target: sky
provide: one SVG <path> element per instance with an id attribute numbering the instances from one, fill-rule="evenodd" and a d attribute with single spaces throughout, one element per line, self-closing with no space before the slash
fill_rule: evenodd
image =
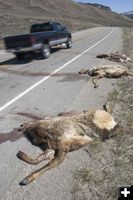
<path id="1" fill-rule="evenodd" d="M 102 4 L 108 6 L 114 11 L 120 13 L 122 12 L 133 11 L 133 0 L 74 0 L 78 2 L 83 2 L 87 3 L 87 2 L 91 3 L 95 3 Z"/>

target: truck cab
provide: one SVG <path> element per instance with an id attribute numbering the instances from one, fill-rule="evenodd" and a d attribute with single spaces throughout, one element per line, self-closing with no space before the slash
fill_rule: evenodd
<path id="1" fill-rule="evenodd" d="M 13 52 L 16 56 L 19 59 L 23 58 L 23 55 L 27 53 L 36 52 L 40 51 L 41 54 L 43 58 L 48 58 L 50 54 L 50 50 L 53 46 L 60 45 L 64 43 L 65 43 L 67 48 L 71 48 L 72 46 L 72 38 L 71 33 L 66 27 L 61 24 L 57 22 L 46 22 L 48 23 L 33 24 L 30 29 L 30 33 L 21 35 L 9 36 L 4 38 L 6 50 L 9 52 Z"/>

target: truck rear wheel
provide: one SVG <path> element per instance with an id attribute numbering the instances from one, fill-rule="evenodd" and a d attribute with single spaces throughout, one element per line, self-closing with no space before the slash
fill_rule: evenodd
<path id="1" fill-rule="evenodd" d="M 48 44 L 43 44 L 41 51 L 41 54 L 42 58 L 46 59 L 47 58 L 50 56 L 50 48 Z"/>
<path id="2" fill-rule="evenodd" d="M 24 58 L 24 54 L 22 53 L 15 53 L 17 59 L 19 60 L 23 60 Z"/>

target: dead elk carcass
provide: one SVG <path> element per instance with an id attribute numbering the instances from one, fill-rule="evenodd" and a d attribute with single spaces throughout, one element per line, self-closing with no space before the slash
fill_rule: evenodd
<path id="1" fill-rule="evenodd" d="M 31 143 L 35 145 L 40 146 L 43 151 L 42 153 L 33 158 L 20 150 L 17 154 L 18 158 L 30 164 L 35 165 L 39 163 L 44 160 L 49 160 L 48 164 L 33 172 L 25 178 L 19 183 L 22 185 L 26 185 L 35 180 L 39 176 L 43 173 L 52 168 L 57 166 L 62 163 L 65 158 L 67 153 L 78 149 L 88 144 L 97 138 L 104 140 L 114 136 L 116 133 L 119 127 L 113 117 L 109 112 L 107 105 L 105 110 L 99 110 L 85 111 L 79 114 L 74 113 L 74 114 L 67 113 L 67 115 L 63 116 L 52 117 L 34 121 L 21 125 L 20 129 L 24 134 L 31 142 Z M 45 148 L 42 148 L 44 144 Z"/>
<path id="2" fill-rule="evenodd" d="M 79 74 L 87 74 L 92 77 L 92 82 L 94 86 L 94 88 L 97 88 L 99 86 L 97 82 L 98 80 L 99 79 L 104 77 L 107 78 L 118 78 L 122 76 L 133 76 L 133 72 L 129 71 L 130 70 L 126 67 L 119 65 L 113 65 L 115 66 L 109 65 L 105 65 L 107 66 L 99 67 L 93 67 L 93 68 L 88 70 L 82 69 L 79 71 Z"/>
<path id="3" fill-rule="evenodd" d="M 102 54 L 95 56 L 98 58 L 104 58 L 112 61 L 125 63 L 131 60 L 130 58 L 125 55 L 127 54 L 121 54 L 118 52 L 114 53 L 106 54 Z"/>

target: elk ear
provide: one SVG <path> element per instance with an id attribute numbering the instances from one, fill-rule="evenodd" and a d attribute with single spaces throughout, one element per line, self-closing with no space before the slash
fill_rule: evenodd
<path id="1" fill-rule="evenodd" d="M 103 106 L 104 110 L 109 113 L 112 114 L 112 109 L 106 102 Z"/>

